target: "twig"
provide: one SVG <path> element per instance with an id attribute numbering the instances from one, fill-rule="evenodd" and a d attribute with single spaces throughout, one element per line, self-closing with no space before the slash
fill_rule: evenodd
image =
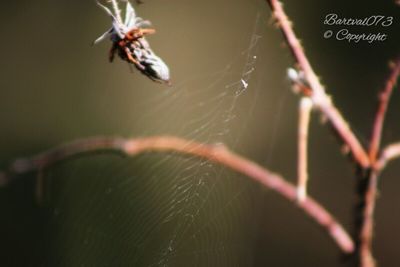
<path id="1" fill-rule="evenodd" d="M 283 179 L 280 175 L 271 172 L 257 164 L 230 151 L 222 145 L 207 145 L 175 137 L 165 136 L 154 137 L 131 139 L 98 137 L 81 140 L 66 144 L 28 159 L 21 159 L 14 162 L 8 170 L 8 172 L 0 173 L 0 177 L 4 184 L 10 181 L 15 175 L 44 169 L 70 157 L 88 153 L 102 151 L 106 150 L 130 156 L 134 156 L 141 153 L 153 151 L 163 152 L 172 151 L 201 157 L 221 164 L 247 176 L 268 188 L 273 190 L 292 202 L 296 202 L 296 187 Z M 322 227 L 326 230 L 342 251 L 346 253 L 352 253 L 354 250 L 354 244 L 351 238 L 341 225 L 337 222 L 335 218 L 318 203 L 313 199 L 309 197 L 298 205 L 301 209 Z"/>
<path id="2" fill-rule="evenodd" d="M 359 235 L 357 242 L 358 246 L 357 250 L 359 257 L 360 266 L 365 267 L 373 267 L 376 265 L 372 253 L 372 246 L 374 219 L 373 217 L 376 203 L 377 189 L 378 191 L 377 184 L 380 170 L 382 169 L 389 157 L 392 157 L 390 147 L 389 150 L 384 150 L 383 154 L 380 159 L 378 157 L 382 136 L 383 126 L 387 109 L 393 89 L 400 73 L 400 57 L 395 63 L 383 90 L 380 94 L 378 108 L 376 114 L 370 141 L 369 156 L 372 167 L 367 173 L 365 177 L 361 177 L 360 184 L 360 192 L 362 200 L 360 207 L 362 207 L 360 224 L 358 226 Z"/>
<path id="3" fill-rule="evenodd" d="M 277 0 L 267 0 L 270 6 L 274 16 L 294 56 L 297 63 L 304 73 L 305 78 L 311 87 L 312 91 L 311 98 L 315 107 L 317 108 L 326 116 L 345 144 L 348 145 L 356 162 L 364 168 L 368 168 L 370 166 L 370 162 L 367 153 L 351 130 L 348 124 L 333 104 L 330 97 L 326 94 L 325 90 L 312 68 L 306 56 L 302 47 L 291 26 L 291 23 L 285 13 L 280 2 Z"/>
<path id="4" fill-rule="evenodd" d="M 377 170 L 381 170 L 385 167 L 388 162 L 397 158 L 400 158 L 400 142 L 398 143 L 394 143 L 390 145 L 389 145 L 382 150 L 381 156 L 377 162 L 376 167 Z"/>
<path id="5" fill-rule="evenodd" d="M 304 201 L 307 196 L 307 192 L 308 172 L 307 168 L 308 158 L 307 153 L 308 155 L 308 133 L 310 120 L 310 116 L 312 108 L 312 101 L 307 97 L 302 97 L 300 101 L 299 110 L 299 118 L 298 141 L 298 178 L 297 197 L 299 202 Z"/>
<path id="6" fill-rule="evenodd" d="M 365 188 L 367 189 L 363 193 L 363 206 L 361 222 L 357 244 L 357 253 L 359 257 L 358 261 L 361 267 L 375 267 L 376 265 L 372 252 L 373 227 L 374 225 L 374 213 L 376 201 L 377 191 L 378 191 L 377 187 L 379 175 L 378 171 L 371 169 L 367 176 L 362 179 L 366 179 L 366 181 L 361 181 L 362 184 L 366 183 Z"/>
<path id="7" fill-rule="evenodd" d="M 387 108 L 389 103 L 392 92 L 396 84 L 398 78 L 400 74 L 400 57 L 395 62 L 392 68 L 392 72 L 386 82 L 385 88 L 382 91 L 379 96 L 379 103 L 378 108 L 376 114 L 375 121 L 373 125 L 373 129 L 371 139 L 369 151 L 369 156 L 372 163 L 374 163 L 377 159 L 378 154 L 380 147 L 383 126 Z"/>

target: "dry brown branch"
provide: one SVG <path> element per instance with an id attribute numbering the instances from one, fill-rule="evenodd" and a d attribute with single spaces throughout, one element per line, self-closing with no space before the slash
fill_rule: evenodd
<path id="1" fill-rule="evenodd" d="M 327 118 L 333 126 L 335 130 L 346 145 L 349 146 L 352 155 L 357 163 L 364 168 L 368 168 L 370 166 L 370 162 L 367 153 L 351 130 L 348 124 L 333 104 L 331 98 L 326 94 L 325 90 L 311 66 L 298 39 L 295 34 L 291 26 L 291 23 L 284 11 L 281 4 L 278 0 L 267 0 L 270 6 L 274 16 L 291 50 L 298 65 L 304 73 L 305 78 L 312 90 L 311 98 L 315 107 L 321 111 Z"/>
<path id="2" fill-rule="evenodd" d="M 307 97 L 302 97 L 300 101 L 299 110 L 299 117 L 298 140 L 298 178 L 297 197 L 299 202 L 302 202 L 307 196 L 308 168 L 308 136 L 310 120 L 310 116 L 312 108 L 312 101 Z"/>
<path id="3" fill-rule="evenodd" d="M 245 158 L 230 151 L 224 145 L 207 145 L 175 137 L 165 136 L 153 137 L 131 139 L 98 137 L 81 140 L 66 144 L 33 157 L 29 159 L 23 159 L 17 160 L 9 167 L 8 171 L 0 174 L 3 185 L 10 181 L 16 175 L 28 172 L 42 170 L 70 157 L 98 151 L 109 151 L 131 156 L 146 152 L 163 152 L 172 151 L 204 158 L 214 162 L 219 163 L 260 183 L 266 187 L 275 191 L 285 198 L 296 203 L 296 187 L 283 179 L 280 175 L 276 174 Z M 318 203 L 313 199 L 308 197 L 302 202 L 298 206 L 308 215 L 324 229 L 326 230 L 341 250 L 345 253 L 352 253 L 354 250 L 354 244 L 351 238 L 341 225 L 337 222 L 335 218 Z"/>

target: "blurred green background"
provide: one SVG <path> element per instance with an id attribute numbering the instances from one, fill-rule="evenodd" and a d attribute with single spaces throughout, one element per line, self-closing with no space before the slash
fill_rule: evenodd
<path id="1" fill-rule="evenodd" d="M 147 38 L 156 52 L 171 68 L 173 87 L 168 87 L 154 83 L 137 72 L 131 73 L 126 63 L 118 60 L 109 65 L 107 58 L 110 41 L 91 48 L 90 43 L 110 26 L 109 18 L 92 1 L 40 0 L 4 1 L 1 12 L 0 126 L 0 166 L 4 168 L 15 158 L 26 157 L 74 139 L 98 135 L 131 137 L 169 134 L 210 143 L 224 143 L 235 151 L 295 182 L 296 167 L 296 131 L 298 98 L 291 93 L 286 71 L 293 61 L 280 33 L 272 24 L 268 4 L 262 0 L 169 0 L 147 0 L 134 8 L 141 17 L 151 20 L 158 33 Z M 242 176 L 207 161 L 181 155 L 149 153 L 130 159 L 103 153 L 68 160 L 42 172 L 44 179 L 42 201 L 38 203 L 35 193 L 37 173 L 24 175 L 0 191 L 0 266 L 348 266 L 329 237 L 291 203 Z M 302 1 L 286 0 L 285 7 L 316 71 L 361 140 L 367 144 L 376 106 L 377 95 L 388 74 L 388 64 L 399 52 L 399 8 L 391 1 Z M 340 153 L 340 147 L 328 128 L 319 122 L 319 115 L 315 114 L 311 128 L 310 151 L 310 193 L 330 210 L 348 229 L 352 228 L 352 212 L 355 205 L 353 165 Z M 400 220 L 398 198 L 400 163 L 394 162 L 382 175 L 376 218 L 375 253 L 380 266 L 399 266 Z M 344 17 L 363 17 L 373 15 L 395 16 L 391 27 L 348 27 L 355 32 L 385 32 L 389 36 L 385 42 L 355 44 L 322 38 L 325 31 L 341 29 L 323 24 L 324 16 L 334 12 Z M 384 134 L 384 144 L 400 139 L 399 111 L 400 95 L 397 89 L 391 102 Z M 249 85 L 244 89 L 241 79 Z"/>

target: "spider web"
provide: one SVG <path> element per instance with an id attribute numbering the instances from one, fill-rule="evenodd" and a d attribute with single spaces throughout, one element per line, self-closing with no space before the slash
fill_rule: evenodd
<path id="1" fill-rule="evenodd" d="M 231 260 L 223 263 L 231 266 L 240 262 L 231 253 L 239 248 L 245 250 L 244 244 L 226 242 L 227 235 L 216 245 L 208 232 L 217 230 L 224 227 L 224 217 L 229 215 L 242 199 L 245 189 L 240 189 L 230 181 L 235 175 L 207 160 L 188 159 L 179 163 L 172 172 L 174 176 L 169 178 L 175 180 L 173 192 L 167 205 L 168 211 L 163 222 L 172 225 L 170 236 L 161 252 L 149 266 L 167 266 L 182 254 L 195 258 L 199 265 L 211 265 L 209 254 L 213 258 L 213 254 L 224 255 Z M 206 143 L 224 142 L 235 148 L 240 136 L 240 131 L 231 132 L 232 126 L 239 118 L 245 122 L 251 114 L 251 109 L 245 113 L 238 114 L 237 104 L 240 100 L 240 95 L 246 92 L 256 66 L 257 45 L 260 37 L 257 32 L 260 21 L 260 14 L 257 15 L 250 40 L 249 47 L 241 53 L 245 62 L 239 77 L 233 82 L 226 84 L 227 76 L 237 77 L 236 73 L 231 73 L 233 63 L 228 65 L 220 72 L 216 78 L 199 91 L 195 92 L 188 87 L 176 88 L 172 93 L 184 91 L 187 100 L 198 98 L 192 94 L 200 95 L 204 101 L 197 102 L 191 111 L 195 113 L 204 111 L 204 107 L 210 107 L 208 112 L 198 116 L 179 130 L 181 135 L 185 135 L 188 139 L 201 140 Z M 188 251 L 185 247 L 191 243 L 203 242 L 204 234 L 207 236 L 206 243 L 196 245 L 197 249 Z M 214 206 L 216 201 L 223 203 L 222 207 L 207 207 L 211 201 Z M 203 219 L 211 209 L 213 209 L 210 216 L 204 223 Z M 209 90 L 218 94 L 209 99 Z M 233 187 L 228 192 L 220 189 L 224 187 Z M 171 115 L 179 120 L 179 114 Z M 166 106 L 175 105 L 167 102 Z M 167 96 L 173 101 L 175 97 Z M 224 213 L 225 208 L 229 213 Z"/>
<path id="2" fill-rule="evenodd" d="M 51 190 L 50 198 L 53 204 L 49 228 L 53 229 L 49 244 L 57 243 L 57 249 L 51 249 L 53 255 L 45 264 L 56 264 L 66 266 L 91 266 L 94 262 L 103 266 L 212 266 L 250 266 L 254 259 L 254 230 L 257 225 L 254 216 L 258 186 L 237 174 L 207 160 L 173 153 L 163 154 L 148 153 L 134 158 L 120 158 L 103 154 L 71 161 L 54 168 L 46 174 L 48 182 L 57 177 L 57 186 L 47 185 Z M 145 101 L 135 101 L 136 109 L 142 111 L 132 122 L 133 126 L 130 132 L 135 136 L 173 135 L 210 144 L 223 143 L 235 151 L 240 151 L 244 145 L 239 140 L 246 131 L 260 88 L 257 70 L 258 52 L 262 36 L 263 18 L 257 13 L 243 37 L 247 41 L 246 49 L 238 47 L 234 60 L 224 64 L 218 69 L 186 77 L 171 88 L 157 92 Z M 68 196 L 72 193 L 81 201 L 77 206 Z"/>
<path id="3" fill-rule="evenodd" d="M 15 158 L 28 156 L 67 141 L 95 135 L 135 137 L 162 135 L 172 135 L 210 144 L 222 143 L 234 151 L 290 179 L 295 177 L 296 167 L 297 97 L 291 97 L 289 81 L 283 84 L 286 69 L 294 63 L 288 49 L 282 49 L 282 35 L 265 22 L 270 15 L 265 0 L 221 0 L 189 1 L 185 0 L 147 1 L 142 5 L 135 5 L 138 15 L 153 22 L 158 34 L 147 37 L 152 47 L 170 67 L 173 84 L 171 88 L 154 84 L 138 72 L 130 73 L 125 62 L 106 63 L 110 43 L 104 42 L 93 48 L 87 45 L 110 25 L 109 18 L 91 1 L 57 0 L 38 3 L 31 1 L 7 1 L 3 4 L 2 31 L 13 42 L 3 42 L 2 97 L 2 170 Z M 38 173 L 23 175 L 1 191 L 3 217 L 0 224 L 2 240 L 1 266 L 337 266 L 337 253 L 329 239 L 297 210 L 290 204 L 248 179 L 209 161 L 176 153 L 148 153 L 132 158 L 121 157 L 110 153 L 98 153 L 70 159 Z M 326 3 L 313 1 L 313 9 L 305 9 L 297 1 L 284 1 L 286 10 L 312 62 L 341 111 L 360 134 L 369 134 L 371 118 L 367 119 L 366 114 L 374 114 L 376 95 L 387 75 L 387 69 L 383 68 L 398 46 L 394 35 L 380 46 L 350 46 L 322 38 L 321 17 Z M 310 155 L 310 192 L 342 222 L 349 222 L 354 195 L 353 170 L 338 151 L 337 143 L 327 127 L 311 124 Z M 381 212 L 377 231 L 377 259 L 386 266 L 396 261 L 396 246 L 386 245 L 397 226 L 393 204 L 396 200 L 398 186 L 391 177 L 398 175 L 398 165 L 394 164 L 385 174 Z M 394 94 L 390 104 L 382 144 L 398 140 L 399 127 L 396 102 L 399 94 Z M 44 194 L 39 206 L 34 200 L 35 178 L 42 177 Z"/>

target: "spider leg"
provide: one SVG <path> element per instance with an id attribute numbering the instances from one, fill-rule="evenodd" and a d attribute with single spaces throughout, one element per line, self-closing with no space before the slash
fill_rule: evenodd
<path id="1" fill-rule="evenodd" d="M 156 32 L 155 29 L 148 28 L 144 29 L 139 28 L 139 29 L 136 28 L 128 32 L 124 37 L 130 41 L 136 40 L 143 37 L 145 35 L 150 34 L 154 34 Z"/>
<path id="2" fill-rule="evenodd" d="M 139 69 L 144 70 L 145 68 L 140 62 L 133 58 L 130 51 L 128 47 L 125 47 L 125 52 L 127 57 L 130 62 L 136 65 Z"/>
<path id="3" fill-rule="evenodd" d="M 112 32 L 113 32 L 113 28 L 110 29 L 104 33 L 102 35 L 92 42 L 91 46 L 92 44 L 92 46 L 98 43 L 111 36 Z"/>
<path id="4" fill-rule="evenodd" d="M 137 26 L 135 27 L 142 28 L 148 28 L 152 26 L 150 25 L 152 25 L 150 21 L 141 19 L 140 17 L 140 19 L 138 18 L 135 24 Z"/>
<path id="5" fill-rule="evenodd" d="M 143 36 L 147 34 L 153 34 L 157 31 L 155 29 L 151 28 L 148 28 L 144 29 L 140 29 L 140 32 L 142 35 Z"/>

